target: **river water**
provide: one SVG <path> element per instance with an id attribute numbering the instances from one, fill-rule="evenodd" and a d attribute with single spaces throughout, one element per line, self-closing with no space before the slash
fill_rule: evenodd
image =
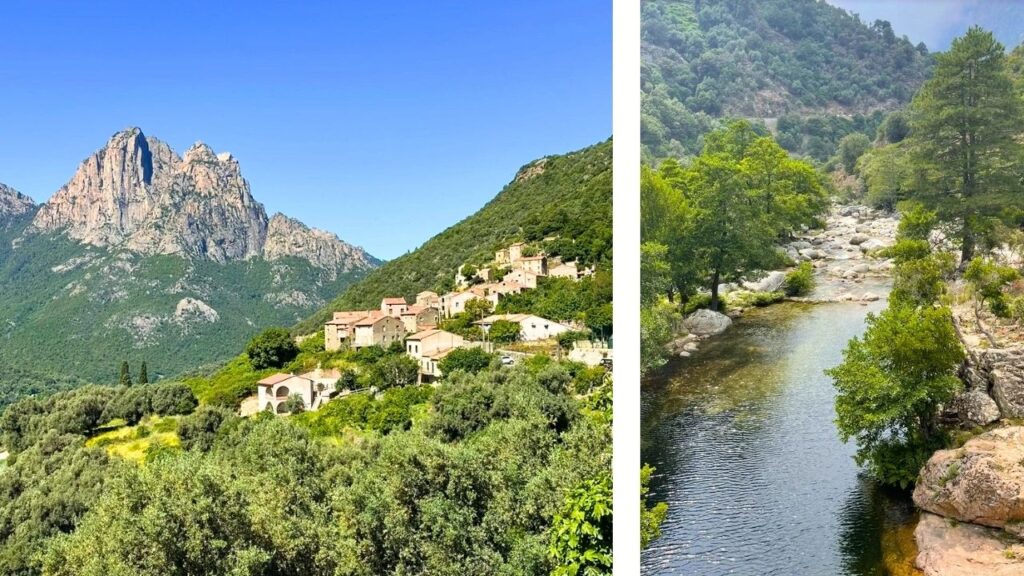
<path id="1" fill-rule="evenodd" d="M 644 575 L 893 575 L 914 574 L 912 529 L 916 520 L 908 494 L 883 489 L 861 473 L 852 458 L 855 445 L 841 443 L 833 422 L 834 388 L 824 370 L 839 363 L 848 339 L 863 333 L 866 313 L 884 309 L 884 300 L 864 305 L 857 303 L 815 304 L 783 303 L 748 312 L 724 334 L 704 342 L 694 357 L 674 360 L 644 382 L 642 398 L 642 459 L 658 469 L 651 482 L 651 499 L 670 504 L 662 535 L 641 554 Z"/>

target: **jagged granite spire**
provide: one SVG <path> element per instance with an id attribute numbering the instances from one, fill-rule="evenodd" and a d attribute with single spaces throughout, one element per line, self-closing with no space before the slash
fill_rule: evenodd
<path id="1" fill-rule="evenodd" d="M 307 259 L 316 266 L 333 272 L 372 268 L 377 262 L 363 250 L 343 242 L 334 235 L 309 228 L 294 220 L 281 216 L 270 222 L 262 205 L 254 199 L 237 160 L 229 153 L 217 153 L 205 143 L 197 142 L 180 157 L 166 144 L 154 138 L 145 136 L 140 128 L 129 128 L 113 135 L 105 146 L 83 161 L 75 174 L 36 214 L 31 229 L 36 232 L 61 232 L 86 244 L 124 249 L 144 254 L 172 254 L 209 259 L 220 262 L 265 256 L 269 259 L 291 256 Z"/>

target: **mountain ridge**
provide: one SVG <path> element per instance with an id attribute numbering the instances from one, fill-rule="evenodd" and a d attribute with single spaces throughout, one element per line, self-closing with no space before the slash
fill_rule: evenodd
<path id="1" fill-rule="evenodd" d="M 881 20 L 868 24 L 844 9 L 816 0 L 645 0 L 642 5 L 641 79 L 642 142 L 646 159 L 697 154 L 701 135 L 716 127 L 719 118 L 742 118 L 762 120 L 774 131 L 777 123 L 781 142 L 788 150 L 820 159 L 831 152 L 839 138 L 852 131 L 871 132 L 881 120 L 883 113 L 904 105 L 928 75 L 933 60 L 923 44 L 915 46 L 904 37 L 897 37 L 890 24 Z"/>
<path id="2" fill-rule="evenodd" d="M 222 262 L 263 257 L 272 260 L 283 255 L 304 257 L 296 247 L 314 246 L 318 249 L 311 263 L 323 269 L 343 271 L 372 268 L 380 262 L 361 248 L 344 242 L 334 234 L 304 226 L 288 226 L 288 233 L 303 236 L 294 242 L 280 234 L 268 236 L 270 221 L 262 204 L 255 199 L 235 157 L 227 152 L 217 154 L 208 144 L 198 141 L 179 156 L 168 144 L 134 127 L 114 133 L 105 145 L 81 162 L 70 180 L 39 207 L 26 233 L 61 233 L 84 244 L 134 252 L 145 255 L 173 254 Z"/>

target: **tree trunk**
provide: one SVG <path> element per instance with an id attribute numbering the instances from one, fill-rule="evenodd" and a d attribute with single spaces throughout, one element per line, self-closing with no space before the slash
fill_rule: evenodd
<path id="1" fill-rule="evenodd" d="M 965 218 L 964 229 L 962 236 L 962 244 L 960 270 L 964 270 L 974 256 L 975 247 L 975 243 L 973 235 Z"/>
<path id="2" fill-rule="evenodd" d="M 709 307 L 714 311 L 719 311 L 719 300 L 718 289 L 720 277 L 720 270 L 715 269 L 712 280 L 711 289 L 711 299 Z"/>

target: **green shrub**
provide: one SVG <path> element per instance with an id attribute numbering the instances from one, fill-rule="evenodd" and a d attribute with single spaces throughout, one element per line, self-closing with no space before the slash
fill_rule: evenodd
<path id="1" fill-rule="evenodd" d="M 710 305 L 711 299 L 710 294 L 705 293 L 701 293 L 693 296 L 688 299 L 683 306 L 683 315 L 687 315 L 699 309 L 706 308 Z M 724 312 L 725 310 L 724 301 L 723 303 L 723 309 L 720 311 Z"/>
<path id="2" fill-rule="evenodd" d="M 782 291 L 770 292 L 742 292 L 737 292 L 728 296 L 729 308 L 763 307 L 780 301 L 784 299 L 785 295 Z"/>
<path id="3" fill-rule="evenodd" d="M 254 337 L 248 344 L 246 348 L 246 354 L 254 369 L 259 370 L 270 368 L 278 368 L 289 362 L 298 355 L 299 349 L 288 330 L 283 328 L 269 328 Z"/>
<path id="4" fill-rule="evenodd" d="M 514 342 L 520 339 L 521 326 L 518 323 L 507 320 L 497 320 L 492 325 L 488 331 L 488 339 L 496 343 L 509 343 Z"/>
<path id="5" fill-rule="evenodd" d="M 438 366 L 444 375 L 448 375 L 458 371 L 466 372 L 475 374 L 489 367 L 496 356 L 481 349 L 483 348 L 473 347 L 471 348 L 458 348 L 452 351 L 444 358 L 440 362 Z"/>
<path id="6" fill-rule="evenodd" d="M 803 262 L 796 268 L 790 271 L 786 274 L 783 286 L 783 290 L 787 296 L 799 296 L 808 294 L 813 289 L 814 285 L 813 267 L 810 262 Z"/>

